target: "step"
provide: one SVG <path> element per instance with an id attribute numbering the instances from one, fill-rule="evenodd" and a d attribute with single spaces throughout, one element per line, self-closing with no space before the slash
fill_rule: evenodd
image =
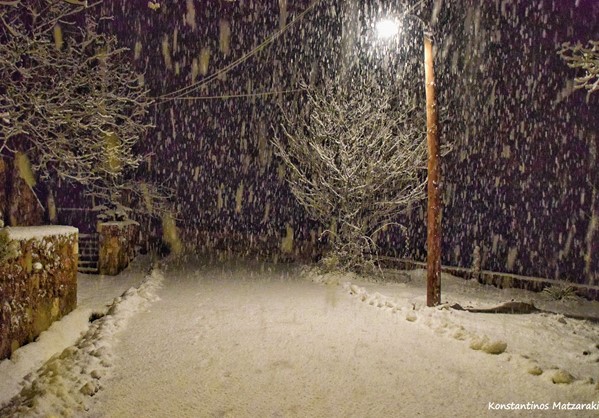
<path id="1" fill-rule="evenodd" d="M 99 249 L 89 248 L 82 248 L 84 249 L 79 248 L 79 254 L 90 254 L 92 255 L 97 254 L 99 253 Z"/>
<path id="2" fill-rule="evenodd" d="M 80 247 L 79 253 L 80 255 L 85 254 L 92 255 L 96 255 L 100 252 L 99 251 L 98 249 L 88 248 L 84 248 L 83 251 Z"/>
<path id="3" fill-rule="evenodd" d="M 93 248 L 91 249 L 97 248 L 99 247 L 98 243 L 79 243 L 79 248 Z"/>
<path id="4" fill-rule="evenodd" d="M 99 247 L 98 243 L 91 243 L 89 244 L 79 245 L 79 248 L 86 249 L 95 249 L 99 248 Z"/>
<path id="5" fill-rule="evenodd" d="M 85 259 L 94 258 L 98 258 L 99 256 L 99 252 L 97 251 L 93 252 L 79 252 L 79 259 Z"/>
<path id="6" fill-rule="evenodd" d="M 79 251 L 79 255 L 96 255 L 99 253 L 99 249 L 87 248 L 81 249 L 80 247 Z"/>
<path id="7" fill-rule="evenodd" d="M 80 234 L 78 240 L 79 254 L 78 271 L 82 273 L 93 274 L 98 274 L 99 250 L 99 234 L 95 233 L 93 234 Z"/>

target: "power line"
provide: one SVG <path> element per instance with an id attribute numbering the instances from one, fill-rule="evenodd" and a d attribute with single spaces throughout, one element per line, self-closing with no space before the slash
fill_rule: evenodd
<path id="1" fill-rule="evenodd" d="M 255 93 L 235 94 L 226 94 L 206 96 L 189 96 L 169 98 L 169 100 L 211 100 L 222 99 L 224 100 L 236 98 L 243 98 L 260 97 L 272 95 L 294 93 L 304 91 L 304 89 L 288 89 L 290 90 L 285 90 L 262 92 Z"/>
<path id="2" fill-rule="evenodd" d="M 156 100 L 167 101 L 182 98 L 178 95 L 186 94 L 199 89 L 212 81 L 216 78 L 228 72 L 232 69 L 243 63 L 280 37 L 284 33 L 293 25 L 298 22 L 318 4 L 321 0 L 314 0 L 303 12 L 298 15 L 291 21 L 283 27 L 268 37 L 261 43 L 250 51 L 228 65 L 200 81 L 166 94 L 156 97 Z"/>

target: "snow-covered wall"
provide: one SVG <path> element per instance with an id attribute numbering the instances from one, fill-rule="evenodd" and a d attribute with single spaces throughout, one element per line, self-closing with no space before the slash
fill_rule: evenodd
<path id="1" fill-rule="evenodd" d="M 33 340 L 53 322 L 76 308 L 77 297 L 78 230 L 72 227 L 62 226 L 42 226 L 38 227 L 20 227 L 6 228 L 1 232 L 9 237 L 3 241 L 3 245 L 10 245 L 10 249 L 0 261 L 0 359 L 7 358 L 19 347 Z"/>

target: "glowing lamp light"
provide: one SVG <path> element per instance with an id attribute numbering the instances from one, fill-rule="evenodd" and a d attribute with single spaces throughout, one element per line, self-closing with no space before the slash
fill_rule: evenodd
<path id="1" fill-rule="evenodd" d="M 393 37 L 397 35 L 399 31 L 399 24 L 397 21 L 390 19 L 383 19 L 376 23 L 376 31 L 379 38 L 384 39 L 388 39 Z"/>

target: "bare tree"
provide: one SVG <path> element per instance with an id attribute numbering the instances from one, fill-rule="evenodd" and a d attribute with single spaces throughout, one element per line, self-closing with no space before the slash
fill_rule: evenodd
<path id="1" fill-rule="evenodd" d="M 584 70 L 584 75 L 575 78 L 575 89 L 588 89 L 588 95 L 599 90 L 599 41 L 591 41 L 585 46 L 579 43 L 573 45 L 569 43 L 564 43 L 558 53 L 566 62 L 569 67 Z"/>
<path id="2" fill-rule="evenodd" d="M 98 21 L 87 10 L 87 2 L 71 0 L 0 1 L 0 154 L 9 156 L 19 152 L 27 153 L 37 174 L 50 186 L 61 181 L 84 184 L 91 193 L 104 193 L 113 196 L 123 189 L 131 189 L 125 177 L 141 163 L 142 157 L 134 151 L 134 146 L 149 126 L 146 117 L 151 101 L 137 74 L 130 67 L 115 37 L 98 31 Z"/>
<path id="3" fill-rule="evenodd" d="M 288 181 L 293 194 L 309 215 L 329 228 L 334 264 L 343 269 L 360 269 L 376 255 L 375 235 L 382 229 L 397 222 L 398 215 L 410 204 L 424 197 L 424 183 L 426 172 L 426 147 L 422 109 L 416 108 L 414 97 L 404 94 L 393 96 L 374 82 L 368 81 L 348 89 L 337 88 L 330 82 L 320 89 L 305 88 L 307 95 L 303 113 L 283 108 L 282 138 L 273 138 L 276 151 L 287 167 Z"/>

